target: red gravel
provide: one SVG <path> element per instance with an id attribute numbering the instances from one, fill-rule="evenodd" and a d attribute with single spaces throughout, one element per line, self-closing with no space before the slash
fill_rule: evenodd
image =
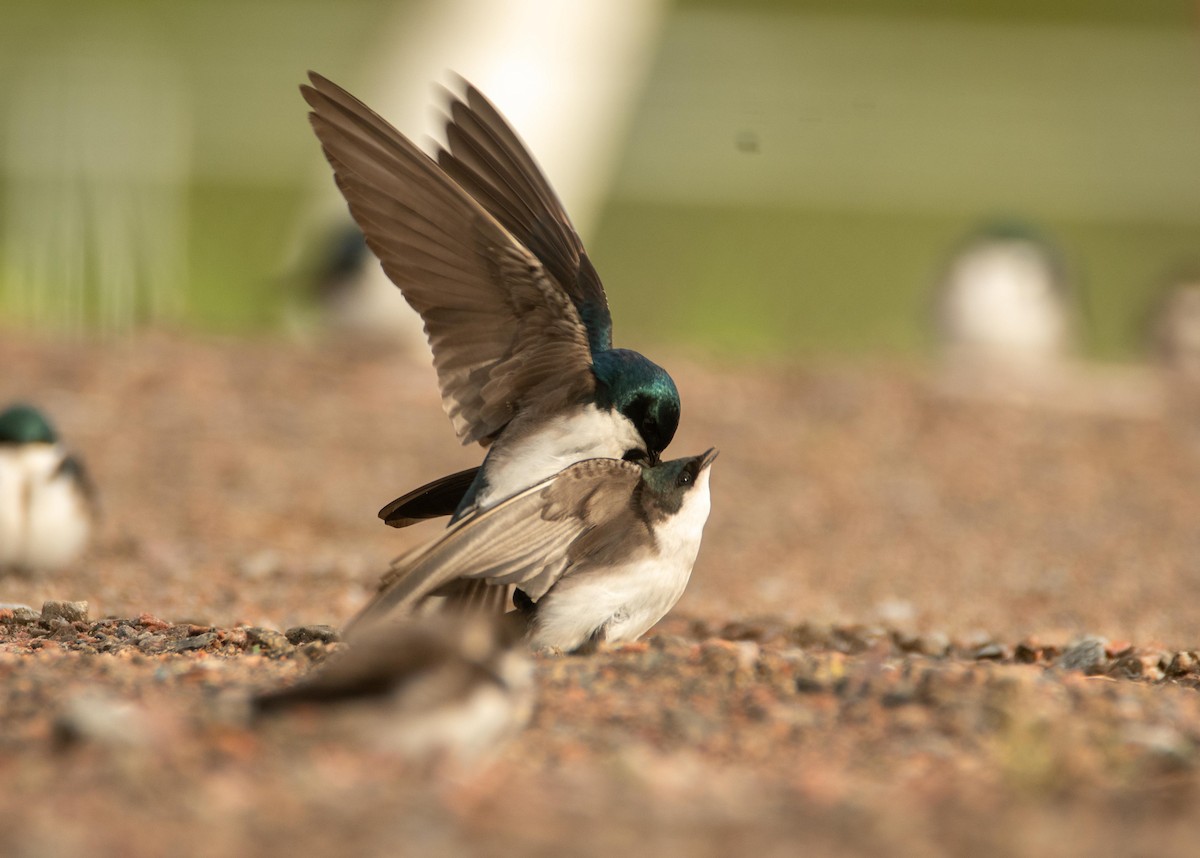
<path id="1" fill-rule="evenodd" d="M 89 620 L 15 623 L 0 611 L 0 807 L 10 854 L 423 854 L 610 854 L 615 850 L 685 855 L 1192 854 L 1200 826 L 1192 812 L 1200 783 L 1200 697 L 1195 690 L 1200 602 L 1200 422 L 1179 409 L 1064 408 L 1062 401 L 1022 407 L 942 396 L 917 367 L 728 365 L 657 352 L 684 391 L 684 423 L 672 451 L 680 455 L 718 445 L 713 513 L 689 593 L 647 643 L 594 657 L 538 660 L 539 705 L 531 727 L 481 773 L 428 772 L 378 755 L 359 737 L 323 733 L 320 714 L 249 727 L 235 704 L 250 690 L 298 677 L 330 649 L 321 640 L 295 645 L 270 632 L 305 623 L 339 624 L 362 602 L 389 558 L 434 532 L 436 524 L 394 532 L 374 519 L 376 509 L 411 485 L 479 460 L 454 442 L 427 366 L 390 353 L 342 347 L 150 336 L 129 343 L 65 345 L 9 333 L 0 345 L 0 398 L 41 403 L 93 470 L 105 516 L 93 551 L 69 574 L 1 580 L 0 601 L 88 600 Z M 77 726 L 78 708 L 111 714 L 112 729 Z"/>

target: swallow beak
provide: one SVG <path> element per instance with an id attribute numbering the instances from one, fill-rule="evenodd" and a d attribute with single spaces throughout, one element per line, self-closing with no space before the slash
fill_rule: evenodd
<path id="1" fill-rule="evenodd" d="M 710 466 L 717 457 L 720 451 L 715 448 L 711 448 L 701 455 L 700 458 L 699 470 L 702 471 Z"/>

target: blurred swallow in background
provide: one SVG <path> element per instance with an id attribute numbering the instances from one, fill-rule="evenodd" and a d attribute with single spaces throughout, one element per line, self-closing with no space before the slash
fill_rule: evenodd
<path id="1" fill-rule="evenodd" d="M 19 403 L 0 413 L 0 567 L 32 572 L 59 570 L 75 560 L 85 548 L 92 530 L 95 508 L 93 488 L 80 461 L 62 446 L 50 422 L 36 408 Z"/>
<path id="2" fill-rule="evenodd" d="M 510 627 L 477 615 L 453 614 L 436 619 L 418 618 L 404 624 L 381 625 L 330 658 L 311 675 L 292 686 L 265 692 L 251 702 L 257 716 L 309 708 L 328 714 L 335 730 L 341 728 L 356 741 L 367 740 L 377 750 L 417 760 L 465 765 L 482 762 L 528 724 L 536 695 L 531 662 L 515 645 L 519 640 Z"/>
<path id="3" fill-rule="evenodd" d="M 424 320 L 445 409 L 460 440 L 489 448 L 482 466 L 441 478 L 393 501 L 380 511 L 380 518 L 397 527 L 444 515 L 460 518 L 509 497 L 581 460 L 604 457 L 656 464 L 677 429 L 681 406 L 677 389 L 667 372 L 636 351 L 612 348 L 612 322 L 602 284 L 565 210 L 529 152 L 495 107 L 467 83 L 464 97 L 449 97 L 446 147 L 431 158 L 353 96 L 313 72 L 301 90 L 312 111 L 310 119 L 352 214 L 385 271 Z"/>
<path id="4" fill-rule="evenodd" d="M 630 642 L 641 636 L 676 604 L 689 580 L 710 508 L 709 468 L 718 453 L 712 449 L 700 455 L 650 465 L 613 459 L 592 459 L 572 464 L 559 473 L 450 526 L 438 539 L 396 560 L 372 601 L 347 625 L 347 633 L 374 628 L 382 622 L 408 614 L 425 599 L 466 578 L 503 591 L 514 585 L 517 611 L 508 618 L 522 624 L 534 649 L 568 652 L 591 651 L 597 644 Z"/>
<path id="5" fill-rule="evenodd" d="M 949 360 L 974 369 L 993 370 L 1042 371 L 1067 359 L 1073 333 L 1073 310 L 1065 264 L 1050 243 L 1033 229 L 1022 224 L 1005 222 L 984 228 L 969 239 L 952 255 L 937 293 L 938 328 Z"/>
<path id="6" fill-rule="evenodd" d="M 1151 334 L 1152 346 L 1163 365 L 1183 380 L 1193 383 L 1200 382 L 1200 273 L 1190 272 L 1177 278 L 1163 293 L 1155 304 L 1151 321 Z"/>

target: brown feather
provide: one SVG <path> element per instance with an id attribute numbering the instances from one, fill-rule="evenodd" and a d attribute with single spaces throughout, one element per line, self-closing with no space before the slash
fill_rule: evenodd
<path id="1" fill-rule="evenodd" d="M 446 585 L 463 579 L 487 581 L 491 585 L 517 585 L 535 602 L 581 557 L 602 556 L 614 562 L 630 550 L 629 531 L 640 523 L 630 499 L 643 474 L 640 465 L 613 459 L 593 459 L 576 463 L 550 478 L 479 513 L 467 517 L 450 526 L 440 538 L 398 559 L 381 581 L 378 593 L 346 626 L 347 635 L 358 627 L 369 628 L 387 616 L 411 612 L 426 596 L 441 592 Z M 575 548 L 580 539 L 586 539 L 585 552 Z"/>
<path id="2" fill-rule="evenodd" d="M 498 110 L 478 89 L 459 79 L 466 96 L 457 97 L 448 92 L 447 145 L 436 153 L 439 165 L 521 243 L 539 258 L 556 282 L 563 287 L 577 307 L 586 304 L 601 316 L 599 325 L 611 330 L 611 321 L 602 284 L 587 257 L 583 244 L 562 204 L 527 147 Z M 605 337 L 604 348 L 612 343 Z"/>
<path id="3" fill-rule="evenodd" d="M 574 304 L 538 259 L 427 155 L 352 95 L 316 74 L 310 74 L 312 85 L 300 88 L 313 111 L 310 119 L 352 214 L 387 274 L 424 321 L 446 410 L 462 443 L 487 442 L 503 428 L 517 411 L 550 412 L 584 399 L 595 390 L 587 332 Z"/>

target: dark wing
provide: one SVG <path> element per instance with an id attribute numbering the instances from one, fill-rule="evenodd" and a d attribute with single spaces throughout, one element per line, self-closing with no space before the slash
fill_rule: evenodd
<path id="1" fill-rule="evenodd" d="M 389 526 L 400 528 L 428 519 L 454 515 L 480 469 L 475 467 L 446 476 L 413 490 L 389 503 L 379 511 L 378 516 Z"/>
<path id="2" fill-rule="evenodd" d="M 553 279 L 566 291 L 588 329 L 592 352 L 611 349 L 612 322 L 603 286 L 563 206 L 527 148 L 496 107 L 477 88 L 461 80 L 466 95 L 459 98 L 448 92 L 447 148 L 437 150 L 438 164 L 543 264 Z"/>
<path id="3" fill-rule="evenodd" d="M 381 582 L 379 592 L 345 627 L 348 634 L 356 626 L 370 627 L 389 614 L 411 611 L 422 599 L 461 579 L 486 580 L 492 585 L 516 585 L 536 602 L 576 560 L 575 544 L 586 539 L 591 551 L 615 557 L 631 531 L 639 522 L 630 499 L 641 478 L 640 466 L 616 459 L 593 459 L 573 464 L 559 473 L 483 511 L 451 525 L 438 539 L 398 559 Z"/>
<path id="4" fill-rule="evenodd" d="M 487 442 L 522 408 L 553 410 L 591 395 L 595 386 L 586 328 L 570 299 L 548 276 L 541 263 L 423 152 L 353 96 L 316 74 L 309 73 L 312 86 L 300 87 L 313 111 L 309 117 L 352 214 L 387 274 L 424 320 L 445 408 L 462 443 Z"/>

